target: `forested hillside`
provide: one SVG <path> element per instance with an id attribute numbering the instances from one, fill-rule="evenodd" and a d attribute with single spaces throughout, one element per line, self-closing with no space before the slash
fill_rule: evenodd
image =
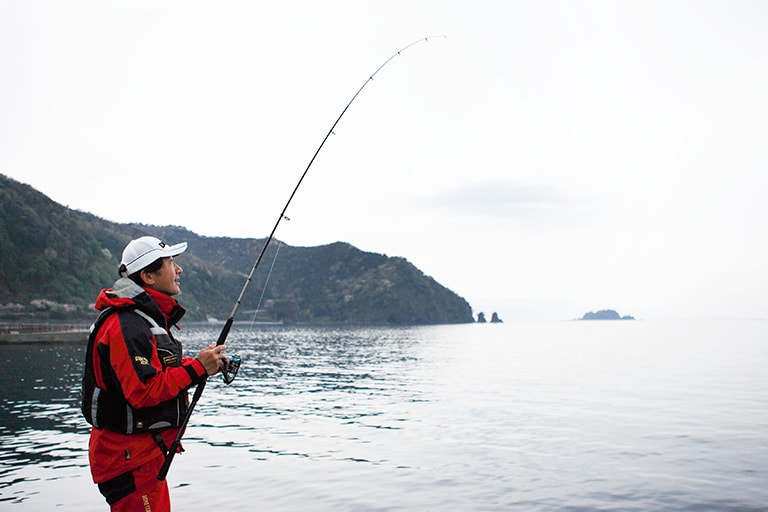
<path id="1" fill-rule="evenodd" d="M 0 320 L 59 318 L 64 319 L 91 319 L 94 313 L 90 308 L 98 291 L 114 282 L 122 248 L 131 239 L 148 233 L 173 243 L 188 241 L 189 249 L 178 259 L 184 268 L 181 301 L 188 310 L 188 319 L 227 318 L 265 240 L 200 236 L 182 227 L 113 223 L 90 214 L 65 208 L 29 186 L 0 174 Z M 439 284 L 403 258 L 365 252 L 343 242 L 317 247 L 293 247 L 273 239 L 246 296 L 240 312 L 243 318 L 252 318 L 262 297 L 257 319 L 288 322 L 326 322 L 416 324 L 464 323 L 473 322 L 472 309 L 463 298 Z M 265 290 L 264 284 L 274 259 L 274 267 Z"/>

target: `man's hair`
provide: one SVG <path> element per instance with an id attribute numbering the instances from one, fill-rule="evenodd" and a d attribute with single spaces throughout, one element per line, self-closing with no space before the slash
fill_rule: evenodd
<path id="1" fill-rule="evenodd" d="M 128 278 L 140 286 L 145 285 L 141 277 L 141 272 L 155 272 L 159 270 L 162 266 L 165 258 L 159 258 L 153 262 L 142 269 L 128 276 Z"/>

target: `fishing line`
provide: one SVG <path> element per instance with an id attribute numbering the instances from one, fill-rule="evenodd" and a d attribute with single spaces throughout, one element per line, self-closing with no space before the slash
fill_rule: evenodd
<path id="1" fill-rule="evenodd" d="M 328 139 L 333 133 L 338 123 L 361 92 L 388 63 L 408 49 L 417 44 L 436 38 L 447 38 L 443 35 L 438 36 L 431 36 L 419 39 L 402 48 L 382 63 L 365 81 L 346 105 L 325 136 L 310 160 L 280 213 L 249 274 L 229 316 L 217 340 L 216 345 L 223 345 L 230 331 L 245 294 L 281 221 L 287 218 L 285 214 L 290 204 L 312 165 Z M 192 413 L 205 387 L 207 380 L 206 374 L 197 386 L 192 399 L 189 404 L 188 409 L 176 436 L 167 453 L 163 464 L 157 476 L 158 480 L 164 480 L 178 448 Z M 228 367 L 222 370 L 225 383 L 230 384 L 234 379 L 240 366 L 240 357 L 232 356 Z"/>
<path id="2" fill-rule="evenodd" d="M 275 253 L 274 257 L 267 275 L 265 281 L 262 291 L 250 324 L 248 332 L 252 332 L 254 324 L 261 307 L 275 264 L 281 247 L 282 247 L 283 243 L 282 241 L 278 240 L 278 244 Z"/>

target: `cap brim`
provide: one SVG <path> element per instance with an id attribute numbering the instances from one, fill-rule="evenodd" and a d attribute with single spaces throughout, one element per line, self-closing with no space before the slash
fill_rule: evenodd
<path id="1" fill-rule="evenodd" d="M 165 247 L 162 251 L 166 257 L 171 256 L 176 256 L 183 253 L 187 248 L 187 242 L 182 242 L 171 246 Z"/>

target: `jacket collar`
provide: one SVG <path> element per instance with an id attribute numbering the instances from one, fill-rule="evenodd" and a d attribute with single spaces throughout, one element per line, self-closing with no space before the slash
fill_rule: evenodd
<path id="1" fill-rule="evenodd" d="M 102 290 L 96 302 L 96 309 L 100 310 L 109 307 L 137 307 L 153 317 L 158 323 L 169 327 L 177 324 L 187 311 L 174 298 L 156 290 L 140 286 L 127 278 L 121 278 L 116 281 L 111 289 Z"/>
<path id="2" fill-rule="evenodd" d="M 176 299 L 168 295 L 150 288 L 143 288 L 145 292 L 154 302 L 158 307 L 163 316 L 166 321 L 168 326 L 176 325 L 184 315 L 186 311 L 178 302 Z"/>

